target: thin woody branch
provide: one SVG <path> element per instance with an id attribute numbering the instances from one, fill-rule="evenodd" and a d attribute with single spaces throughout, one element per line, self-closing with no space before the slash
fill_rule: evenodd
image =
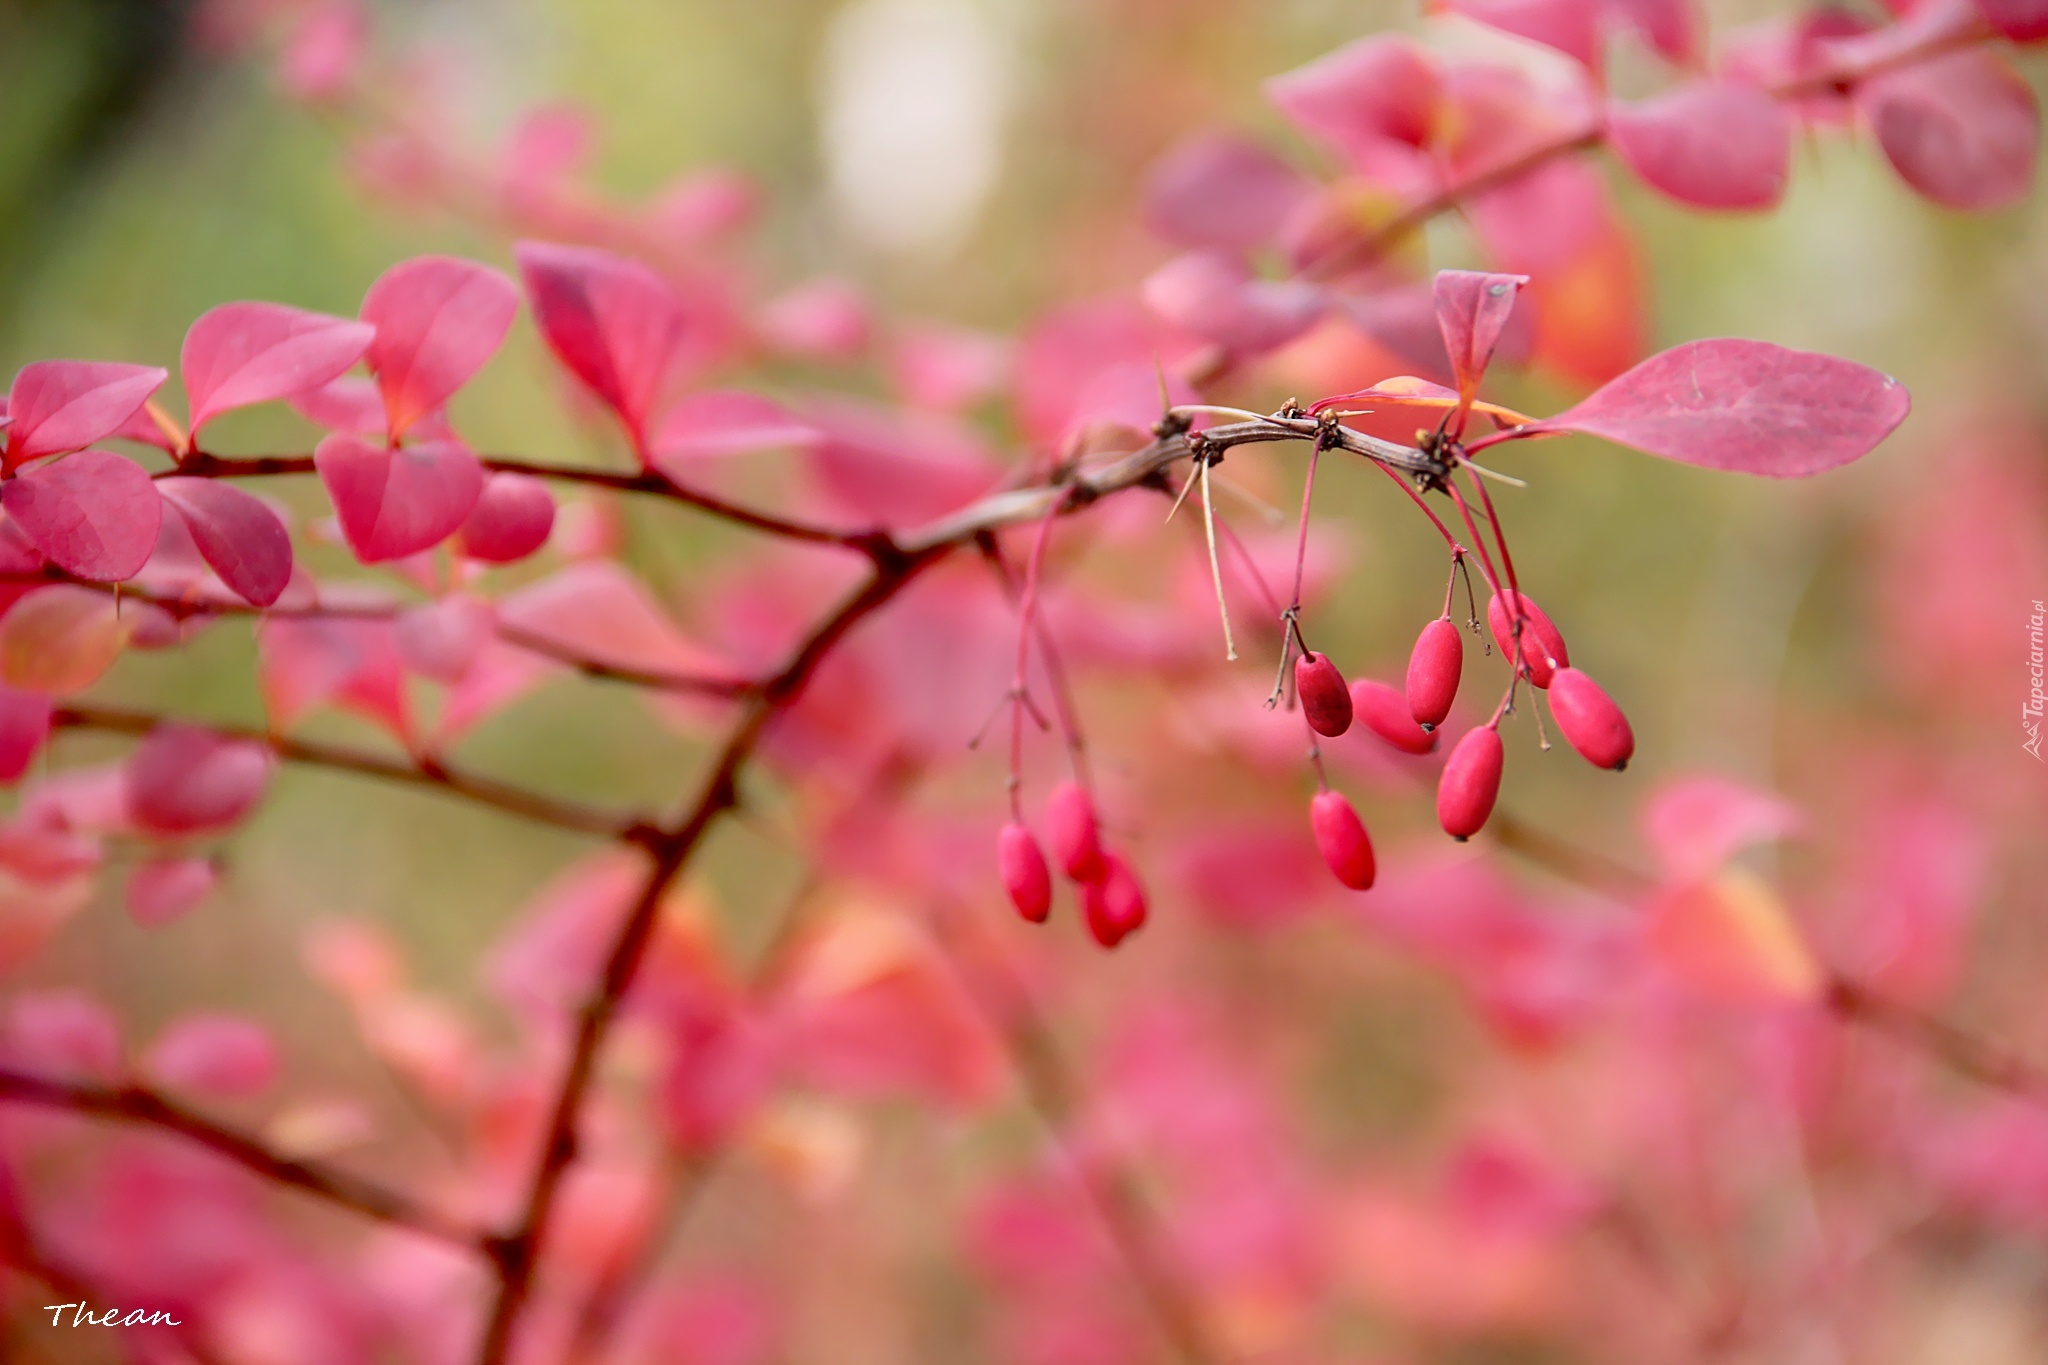
<path id="1" fill-rule="evenodd" d="M 546 794 L 453 769 L 433 759 L 406 762 L 358 749 L 273 735 L 255 729 L 191 720 L 220 735 L 267 746 L 282 761 L 373 777 L 459 798 L 534 822 L 577 833 L 620 839 L 636 839 L 644 828 L 644 821 L 554 798 Z M 53 727 L 144 736 L 159 725 L 185 718 L 87 705 L 68 705 L 53 711 Z"/>
<path id="2" fill-rule="evenodd" d="M 0 1102 L 33 1105 L 97 1118 L 148 1126 L 178 1135 L 259 1176 L 309 1194 L 373 1220 L 412 1230 L 451 1244 L 473 1248 L 480 1242 L 477 1232 L 428 1207 L 370 1181 L 315 1164 L 279 1155 L 255 1138 L 220 1125 L 148 1089 L 136 1085 L 105 1086 L 66 1082 L 0 1067 Z"/>

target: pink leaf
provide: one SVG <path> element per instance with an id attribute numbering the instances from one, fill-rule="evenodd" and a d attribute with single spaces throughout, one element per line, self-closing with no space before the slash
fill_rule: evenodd
<path id="1" fill-rule="evenodd" d="M 1880 74 L 1857 87 L 1857 105 L 1890 162 L 1913 189 L 1944 207 L 1968 211 L 1982 211 L 2009 206 L 2024 196 L 2033 175 L 2039 132 L 2039 111 L 2031 88 L 2005 61 L 1985 51 L 1963 51 Z"/>
<path id="2" fill-rule="evenodd" d="M 1572 58 L 1583 67 L 1596 70 L 1600 63 L 1598 13 L 1592 0 L 1447 0 L 1446 8 L 1489 27 L 1551 48 Z"/>
<path id="3" fill-rule="evenodd" d="M 1655 50 L 1677 65 L 1688 67 L 1695 65 L 1699 52 L 1702 25 L 1693 0 L 1605 0 L 1604 8 L 1611 18 L 1618 18 L 1637 30 Z"/>
<path id="4" fill-rule="evenodd" d="M 769 346 L 784 354 L 824 361 L 851 361 L 866 347 L 873 331 L 872 309 L 864 292 L 857 286 L 843 280 L 823 279 L 800 285 L 766 304 L 757 322 L 760 335 Z"/>
<path id="5" fill-rule="evenodd" d="M 1975 0 L 1975 7 L 1993 29 L 2015 43 L 2032 43 L 2048 37 L 2048 3 L 2043 0 Z"/>
<path id="6" fill-rule="evenodd" d="M 1152 169 L 1146 189 L 1146 218 L 1155 233 L 1181 246 L 1251 250 L 1268 242 L 1288 216 L 1310 196 L 1313 186 L 1307 177 L 1261 146 L 1230 134 L 1205 134 L 1179 144 Z"/>
<path id="7" fill-rule="evenodd" d="M 265 502 L 242 490 L 212 479 L 174 477 L 157 481 L 157 488 L 166 502 L 181 516 L 203 558 L 229 588 L 253 605 L 268 607 L 276 602 L 290 581 L 293 561 L 290 534 Z"/>
<path id="8" fill-rule="evenodd" d="M 539 478 L 515 473 L 499 472 L 488 475 L 476 502 L 457 534 L 457 546 L 465 556 L 491 563 L 507 563 L 527 557 L 545 545 L 554 527 L 556 504 L 552 494 Z"/>
<path id="9" fill-rule="evenodd" d="M 258 742 L 230 738 L 197 726 L 171 723 L 155 727 L 131 756 L 126 767 L 129 812 L 139 827 L 157 834 L 180 835 L 218 831 L 232 826 L 250 811 L 266 790 L 274 763 L 270 750 Z"/>
<path id="10" fill-rule="evenodd" d="M 260 1094 L 276 1083 L 281 1063 L 276 1045 L 268 1031 L 255 1021 L 224 1013 L 201 1012 L 187 1015 L 166 1026 L 143 1056 L 141 1068 L 151 1081 L 168 1089 L 223 1098 L 249 1098 Z"/>
<path id="11" fill-rule="evenodd" d="M 1800 810 L 1774 795 L 1712 773 L 1673 779 L 1659 787 L 1641 811 L 1640 824 L 1667 881 L 1690 881 L 1711 875 L 1748 846 L 1780 839 L 1799 831 L 1804 822 Z"/>
<path id="12" fill-rule="evenodd" d="M 148 475 L 134 462 L 105 451 L 89 450 L 23 471 L 0 489 L 6 512 L 49 560 L 78 577 L 101 582 L 117 582 L 132 577 L 144 566 L 155 546 L 162 513 L 162 503 Z"/>
<path id="13" fill-rule="evenodd" d="M 1702 467 L 1778 477 L 1807 476 L 1847 463 L 1870 451 L 1908 416 L 1911 398 L 1896 380 L 1854 362 L 1750 340 L 1711 339 L 1687 343 L 1649 358 L 1564 413 L 1474 445 L 1474 449 L 1515 435 L 1565 431 L 1591 434 L 1659 456 Z"/>
<path id="14" fill-rule="evenodd" d="M 481 464 L 467 448 L 454 441 L 435 441 L 394 449 L 373 446 L 347 433 L 332 433 L 315 450 L 315 465 L 338 515 L 347 544 L 365 564 L 399 559 L 435 546 L 462 526 L 481 496 L 484 478 Z"/>
<path id="15" fill-rule="evenodd" d="M 0 782 L 14 782 L 20 778 L 41 748 L 49 734 L 52 708 L 51 700 L 47 695 L 0 685 Z"/>
<path id="16" fill-rule="evenodd" d="M 1243 261 L 1231 253 L 1209 250 L 1186 253 L 1157 269 L 1145 282 L 1142 294 L 1148 306 L 1163 319 L 1239 352 L 1255 354 L 1276 349 L 1308 330 L 1321 317 L 1326 303 L 1321 289 L 1301 281 L 1268 281 L 1255 278 Z"/>
<path id="17" fill-rule="evenodd" d="M 1783 195 L 1788 173 L 1791 125 L 1778 101 L 1759 89 L 1743 84 L 1710 81 L 1691 84 L 1646 101 L 1613 103 L 1608 116 L 1610 142 L 1619 157 L 1651 187 L 1682 203 L 1709 209 L 1762 209 L 1776 204 Z"/>
<path id="18" fill-rule="evenodd" d="M 412 731 L 402 661 L 395 646 L 391 621 L 367 619 L 300 619 L 268 617 L 259 634 L 259 683 L 272 729 L 287 730 L 312 711 L 333 701 L 365 716 L 407 741 Z"/>
<path id="19" fill-rule="evenodd" d="M 645 447 L 646 425 L 684 337 L 686 319 L 676 292 L 646 265 L 594 249 L 524 241 L 515 250 L 530 304 L 547 344 L 565 366 L 622 419 L 637 447 Z"/>
<path id="20" fill-rule="evenodd" d="M 37 588 L 20 599 L 0 619 L 0 677 L 11 687 L 59 696 L 79 692 L 92 685 L 116 661 L 134 633 L 134 612 L 119 613 L 110 595 L 75 584 L 54 584 Z"/>
<path id="21" fill-rule="evenodd" d="M 9 1002 L 5 1033 L 9 1052 L 41 1074 L 86 1081 L 111 1082 L 118 1077 L 123 1060 L 119 1024 L 105 1006 L 83 992 L 71 990 L 23 992 Z"/>
<path id="22" fill-rule="evenodd" d="M 212 417 L 232 409 L 291 397 L 326 384 L 359 360 L 373 341 L 372 325 L 267 302 L 238 302 L 219 306 L 202 315 L 188 330 L 180 354 L 181 371 L 190 409 L 190 427 L 193 438 Z"/>
<path id="23" fill-rule="evenodd" d="M 377 329 L 365 358 L 384 398 L 391 439 L 396 440 L 422 416 L 439 408 L 482 367 L 503 341 L 518 309 L 518 292 L 499 272 L 466 260 L 442 256 L 423 256 L 398 264 L 373 283 L 365 297 L 360 316 Z"/>
<path id="24" fill-rule="evenodd" d="M 1528 282 L 1527 276 L 1448 270 L 1437 273 L 1433 290 L 1437 320 L 1461 397 L 1468 401 L 1475 394 L 1512 313 L 1517 291 Z"/>
<path id="25" fill-rule="evenodd" d="M 165 369 L 109 362 L 48 361 L 29 364 L 16 375 L 7 403 L 9 453 L 15 462 L 81 449 L 119 431 L 168 378 Z"/>
<path id="26" fill-rule="evenodd" d="M 670 408 L 663 418 L 652 445 L 657 465 L 679 462 L 678 469 L 693 461 L 778 449 L 800 449 L 814 447 L 822 437 L 820 431 L 771 399 L 741 391 L 707 391 L 687 395 Z"/>
<path id="27" fill-rule="evenodd" d="M 179 919 L 206 899 L 218 884 L 219 872 L 211 858 L 196 856 L 167 856 L 153 859 L 136 867 L 129 877 L 125 889 L 125 903 L 132 918 L 143 927 L 157 928 Z"/>
<path id="28" fill-rule="evenodd" d="M 505 597 L 500 604 L 500 618 L 505 627 L 540 638 L 580 656 L 621 667 L 656 672 L 692 672 L 703 668 L 710 659 L 705 651 L 687 641 L 645 586 L 619 564 L 597 561 L 571 567 Z"/>
<path id="29" fill-rule="evenodd" d="M 1427 162 L 1416 153 L 1432 138 L 1441 85 L 1435 61 L 1414 43 L 1402 37 L 1378 36 L 1360 40 L 1266 83 L 1267 98 L 1296 126 L 1334 147 L 1370 178 L 1386 179 L 1389 172 L 1414 177 Z"/>
<path id="30" fill-rule="evenodd" d="M 422 675 L 446 683 L 460 682 L 495 635 L 496 619 L 491 603 L 481 598 L 457 594 L 408 610 L 397 619 L 393 634 L 398 649 L 409 668 Z"/>

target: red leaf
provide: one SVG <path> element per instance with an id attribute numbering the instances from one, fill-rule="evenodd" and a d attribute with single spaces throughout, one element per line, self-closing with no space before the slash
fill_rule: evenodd
<path id="1" fill-rule="evenodd" d="M 0 620 L 0 678 L 13 687 L 55 695 L 75 693 L 89 687 L 116 661 L 134 631 L 134 612 L 118 613 L 110 595 L 76 584 L 53 584 L 37 588 L 18 600 Z"/>
<path id="2" fill-rule="evenodd" d="M 75 361 L 44 361 L 25 366 L 15 377 L 7 402 L 9 452 L 15 463 L 52 454 L 79 450 L 119 431 L 168 377 L 165 369 L 124 364 Z"/>
<path id="3" fill-rule="evenodd" d="M 161 496 L 181 516 L 203 558 L 229 588 L 255 606 L 268 607 L 276 602 L 290 581 L 293 561 L 290 535 L 275 513 L 257 497 L 215 479 L 175 477 L 156 481 Z"/>
<path id="4" fill-rule="evenodd" d="M 216 831 L 232 826 L 250 811 L 266 790 L 274 761 L 267 746 L 248 740 L 233 739 L 196 726 L 171 723 L 153 729 L 127 762 L 126 773 L 129 812 L 139 827 L 158 834 L 177 835 Z"/>
<path id="5" fill-rule="evenodd" d="M 435 441 L 394 449 L 373 446 L 347 433 L 332 433 L 315 450 L 315 465 L 338 515 L 346 541 L 362 562 L 375 563 L 398 559 L 433 547 L 460 528 L 477 503 L 483 488 L 483 468 L 473 453 L 455 441 Z"/>
<path id="6" fill-rule="evenodd" d="M 1598 15 L 1592 0 L 1445 0 L 1448 9 L 1483 25 L 1551 48 L 1575 59 L 1582 67 L 1597 69 L 1600 62 Z"/>
<path id="7" fill-rule="evenodd" d="M 1959 210 L 1982 211 L 2009 206 L 2024 196 L 2033 174 L 2039 131 L 2039 111 L 2031 88 L 2006 62 L 1984 51 L 1964 51 L 1881 74 L 1857 87 L 1857 105 L 1894 169 L 1919 193 L 1941 205 Z"/>
<path id="8" fill-rule="evenodd" d="M 285 731 L 315 709 L 332 702 L 363 715 L 409 743 L 412 729 L 402 661 L 394 643 L 392 622 L 372 619 L 305 619 L 269 617 L 259 633 L 259 683 L 272 730 Z"/>
<path id="9" fill-rule="evenodd" d="M 1292 211 L 1310 196 L 1313 186 L 1307 177 L 1258 144 L 1227 134 L 1204 134 L 1179 144 L 1152 169 L 1146 189 L 1145 209 L 1148 223 L 1159 236 L 1182 246 L 1250 250 L 1267 243 Z"/>
<path id="10" fill-rule="evenodd" d="M 500 620 L 505 627 L 539 638 L 575 655 L 624 668 L 681 673 L 703 671 L 713 660 L 707 652 L 687 640 L 641 581 L 620 565 L 602 560 L 575 565 L 507 596 L 500 603 Z"/>
<path id="11" fill-rule="evenodd" d="M 646 424 L 683 339 L 687 321 L 676 293 L 660 276 L 643 264 L 593 249 L 524 241 L 515 250 L 529 301 L 545 340 L 562 363 L 623 420 L 638 449 L 645 446 Z"/>
<path id="12" fill-rule="evenodd" d="M 1475 443 L 1473 449 L 1524 434 L 1575 432 L 1590 434 L 1673 460 L 1709 468 L 1780 477 L 1807 476 L 1847 463 L 1867 453 L 1904 420 L 1910 409 L 1910 396 L 1896 380 L 1854 362 L 1750 340 L 1712 339 L 1687 343 L 1647 359 L 1563 414 Z"/>
<path id="13" fill-rule="evenodd" d="M 191 1013 L 171 1023 L 160 1033 L 140 1061 L 143 1072 L 154 1084 L 176 1091 L 229 1098 L 250 1098 L 275 1085 L 280 1067 L 278 1049 L 269 1032 L 258 1022 L 233 1015 L 217 1013 Z"/>
<path id="14" fill-rule="evenodd" d="M 49 733 L 52 705 L 47 695 L 0 685 L 0 782 L 14 782 L 20 778 L 41 748 Z"/>
<path id="15" fill-rule="evenodd" d="M 1790 123 L 1778 101 L 1753 86 L 1713 81 L 1694 83 L 1639 103 L 1615 102 L 1608 111 L 1609 140 L 1618 156 L 1651 187 L 1682 203 L 1709 209 L 1762 209 L 1776 204 L 1783 195 L 1789 167 Z"/>
<path id="16" fill-rule="evenodd" d="M 143 567 L 155 546 L 163 505 L 148 475 L 132 461 L 105 451 L 88 450 L 24 471 L 0 488 L 0 503 L 45 557 L 70 573 L 92 581 L 113 582 L 130 578 Z"/>
<path id="17" fill-rule="evenodd" d="M 204 424 L 222 412 L 259 403 L 288 398 L 326 384 L 359 360 L 372 342 L 375 329 L 369 324 L 265 302 L 240 302 L 221 305 L 202 315 L 187 332 L 180 354 L 181 372 L 190 408 L 190 431 L 195 438 Z"/>
<path id="18" fill-rule="evenodd" d="M 1993 29 L 2012 41 L 2026 43 L 2048 38 L 2048 3 L 2043 0 L 1975 0 L 1975 7 Z"/>
<path id="19" fill-rule="evenodd" d="M 541 479 L 516 473 L 499 472 L 488 475 L 475 504 L 459 530 L 457 544 L 464 556 L 492 563 L 509 563 L 536 552 L 547 542 L 554 525 L 557 503 Z"/>
<path id="20" fill-rule="evenodd" d="M 1469 402 L 1478 387 L 1512 312 L 1518 290 L 1529 281 L 1527 276 L 1452 270 L 1439 271 L 1434 284 L 1434 308 L 1461 398 Z"/>
<path id="21" fill-rule="evenodd" d="M 377 329 L 366 358 L 382 394 L 392 440 L 396 440 L 422 416 L 439 408 L 482 367 L 503 341 L 518 309 L 518 292 L 511 282 L 497 271 L 466 260 L 442 256 L 423 256 L 398 264 L 373 283 L 365 297 L 360 316 Z"/>

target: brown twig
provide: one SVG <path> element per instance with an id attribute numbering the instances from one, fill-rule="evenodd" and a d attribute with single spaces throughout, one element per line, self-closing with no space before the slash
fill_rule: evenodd
<path id="1" fill-rule="evenodd" d="M 541 824 L 578 833 L 638 841 L 647 827 L 644 821 L 563 801 L 545 794 L 449 768 L 435 759 L 407 762 L 356 749 L 268 734 L 259 730 L 204 721 L 190 721 L 217 734 L 266 746 L 280 759 L 297 764 L 379 778 L 463 799 Z M 161 724 L 182 721 L 179 717 L 85 705 L 67 705 L 52 712 L 53 727 L 144 736 Z"/>
<path id="2" fill-rule="evenodd" d="M 177 1134 L 265 1179 L 302 1191 L 369 1218 L 472 1249 L 483 1240 L 475 1231 L 402 1195 L 364 1179 L 277 1154 L 255 1138 L 220 1125 L 148 1089 L 134 1085 L 106 1086 L 62 1081 L 0 1067 L 0 1103 L 31 1104 L 104 1119 L 148 1125 Z"/>

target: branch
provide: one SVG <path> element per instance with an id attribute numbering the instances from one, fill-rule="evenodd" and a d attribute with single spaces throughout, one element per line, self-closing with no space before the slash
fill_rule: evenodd
<path id="1" fill-rule="evenodd" d="M 687 505 L 716 518 L 779 538 L 845 547 L 874 555 L 879 536 L 874 530 L 847 531 L 800 522 L 738 504 L 684 485 L 655 469 L 632 473 L 549 463 L 513 457 L 481 457 L 484 469 L 661 497 Z M 249 478 L 316 473 L 312 455 L 225 457 L 201 451 L 191 454 L 156 477 Z"/>
<path id="2" fill-rule="evenodd" d="M 389 780 L 465 800 L 542 824 L 578 833 L 635 841 L 643 837 L 646 822 L 560 800 L 531 790 L 454 770 L 432 758 L 406 763 L 361 750 L 268 734 L 259 730 L 195 720 L 189 722 L 221 735 L 265 746 L 283 761 Z M 184 718 L 76 704 L 59 708 L 52 713 L 53 727 L 145 735 L 159 725 Z"/>
<path id="3" fill-rule="evenodd" d="M 577 1157 L 576 1127 L 606 1038 L 642 961 L 664 897 L 719 818 L 738 803 L 738 776 L 753 754 L 768 723 L 798 697 L 822 661 L 853 626 L 888 602 L 917 575 L 945 557 L 951 546 L 937 546 L 918 553 L 879 560 L 863 585 L 818 623 L 781 668 L 748 703 L 722 743 L 694 802 L 675 822 L 651 833 L 646 842 L 654 862 L 608 955 L 599 984 L 578 1015 L 576 1035 L 550 1117 L 540 1159 L 515 1230 L 486 1240 L 486 1248 L 499 1269 L 500 1284 L 479 1352 L 480 1365 L 501 1365 L 509 1348 L 513 1329 L 531 1291 L 539 1254 L 562 1179 Z"/>
<path id="4" fill-rule="evenodd" d="M 82 1115 L 150 1126 L 180 1135 L 259 1176 L 302 1191 L 367 1217 L 467 1248 L 476 1248 L 480 1239 L 474 1231 L 433 1210 L 372 1182 L 277 1154 L 256 1139 L 217 1124 L 143 1087 L 128 1085 L 116 1087 L 64 1082 L 0 1067 L 0 1103 L 20 1103 L 59 1109 Z"/>
<path id="5" fill-rule="evenodd" d="M 1438 216 L 1459 208 L 1467 201 L 1505 185 L 1559 157 L 1598 148 L 1607 140 L 1604 117 L 1596 113 L 1589 122 L 1571 127 L 1505 161 L 1491 165 L 1445 185 L 1365 235 L 1339 243 L 1324 254 L 1307 262 L 1298 273 L 1309 279 L 1327 280 L 1357 271 L 1384 258 L 1406 238 Z M 1831 93 L 1847 93 L 1864 80 L 1961 49 L 1993 41 L 1998 37 L 1970 7 L 1959 7 L 1949 26 L 1933 29 L 1905 48 L 1859 60 L 1843 61 L 1813 75 L 1765 87 L 1767 94 L 1784 101 Z"/>
<path id="6" fill-rule="evenodd" d="M 2048 1070 L 2002 1044 L 1977 1037 L 1933 1015 L 1881 995 L 1842 973 L 1828 972 L 1819 1004 L 1844 1022 L 1865 1026 L 1927 1055 L 1957 1075 L 2028 1102 L 2048 1107 Z M 1620 900 L 1634 899 L 1654 890 L 1658 882 L 1648 875 L 1497 812 L 1489 825 L 1502 845 L 1564 880 L 1596 893 Z"/>

